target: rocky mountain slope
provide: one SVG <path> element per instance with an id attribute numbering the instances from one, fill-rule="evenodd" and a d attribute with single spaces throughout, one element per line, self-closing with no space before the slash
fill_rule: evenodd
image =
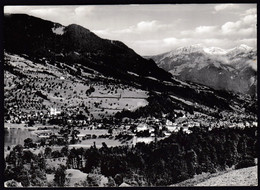
<path id="1" fill-rule="evenodd" d="M 121 42 L 102 39 L 87 29 L 77 25 L 63 26 L 59 24 L 22 14 L 4 15 L 4 40 L 5 60 L 4 64 L 5 86 L 5 115 L 28 116 L 28 113 L 34 112 L 41 114 L 48 112 L 53 107 L 71 114 L 82 113 L 96 118 L 112 116 L 123 110 L 135 111 L 142 107 L 147 107 L 146 113 L 161 115 L 170 110 L 180 109 L 192 112 L 194 110 L 208 114 L 219 113 L 225 111 L 243 114 L 256 113 L 256 107 L 255 100 L 248 96 L 238 95 L 223 91 L 215 90 L 205 86 L 180 81 L 176 79 L 169 73 L 158 67 L 154 61 L 144 59 Z M 152 103 L 155 99 L 158 103 Z"/>
<path id="2" fill-rule="evenodd" d="M 257 77 L 257 57 L 256 50 L 245 45 L 241 45 L 232 49 L 226 50 L 215 47 L 207 48 L 200 45 L 194 45 L 186 47 L 181 47 L 169 52 L 160 55 L 148 57 L 154 60 L 160 68 L 170 72 L 175 77 L 185 81 L 189 81 L 205 85 L 215 89 L 232 91 L 245 94 L 256 95 Z"/>

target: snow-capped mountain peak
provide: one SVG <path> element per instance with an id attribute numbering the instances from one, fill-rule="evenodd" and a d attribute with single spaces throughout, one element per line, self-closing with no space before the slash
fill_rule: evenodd
<path id="1" fill-rule="evenodd" d="M 203 46 L 200 44 L 197 44 L 188 46 L 182 47 L 180 47 L 176 49 L 175 50 L 176 53 L 190 53 L 199 52 L 203 50 Z"/>
<path id="2" fill-rule="evenodd" d="M 245 51 L 250 51 L 254 48 L 248 46 L 244 44 L 241 44 L 239 47 L 239 48 L 244 50 Z"/>
<path id="3" fill-rule="evenodd" d="M 243 52 L 245 53 L 253 50 L 254 48 L 248 46 L 244 44 L 241 44 L 241 45 L 231 49 L 228 49 L 228 50 L 217 47 L 207 47 L 203 46 L 200 44 L 194 44 L 196 45 L 192 45 L 181 47 L 180 47 L 170 52 L 172 55 L 177 54 L 186 54 L 193 53 L 197 52 L 210 54 L 213 55 L 224 55 L 228 53 L 238 53 Z"/>
<path id="4" fill-rule="evenodd" d="M 227 53 L 227 51 L 223 49 L 216 47 L 211 47 L 209 48 L 203 48 L 204 52 L 205 52 L 209 54 L 218 55 L 223 55 Z"/>
<path id="5" fill-rule="evenodd" d="M 253 48 L 248 46 L 244 44 L 240 44 L 242 45 L 236 47 L 229 50 L 228 51 L 229 55 L 230 53 L 234 54 L 238 54 L 244 52 L 242 53 L 246 53 L 249 52 L 253 50 Z"/>
<path id="6" fill-rule="evenodd" d="M 163 58 L 167 57 L 172 58 L 177 56 L 175 55 L 185 55 L 193 53 L 204 53 L 203 48 L 204 47 L 200 44 L 196 44 L 194 45 L 179 47 L 167 53 L 163 54 Z"/>

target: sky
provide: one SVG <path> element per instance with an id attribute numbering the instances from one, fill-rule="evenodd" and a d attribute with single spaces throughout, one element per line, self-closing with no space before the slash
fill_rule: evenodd
<path id="1" fill-rule="evenodd" d="M 155 55 L 170 51 L 179 47 L 197 44 L 207 47 L 219 47 L 225 49 L 229 49 L 244 44 L 256 48 L 257 38 L 257 30 L 256 26 L 257 22 L 257 4 L 172 4 L 140 5 L 137 4 L 133 5 L 92 5 L 80 6 L 76 5 L 72 6 L 4 6 L 4 13 L 23 13 L 59 23 L 65 26 L 72 24 L 78 24 L 90 30 L 102 38 L 122 41 L 140 55 Z"/>

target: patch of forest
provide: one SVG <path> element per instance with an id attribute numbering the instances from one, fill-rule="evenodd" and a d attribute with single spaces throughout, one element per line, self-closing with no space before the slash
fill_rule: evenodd
<path id="1" fill-rule="evenodd" d="M 256 152 L 257 148 L 256 127 L 246 128 L 215 128 L 209 131 L 207 127 L 194 127 L 189 135 L 181 130 L 167 138 L 157 142 L 156 141 L 149 144 L 139 143 L 132 147 L 128 146 L 108 147 L 104 142 L 102 148 L 98 149 L 94 145 L 88 149 L 76 149 L 74 148 L 70 150 L 66 147 L 62 148 L 61 151 L 52 151 L 51 147 L 46 147 L 44 154 L 34 155 L 28 150 L 24 150 L 20 144 L 11 150 L 5 161 L 4 181 L 12 179 L 22 183 L 23 187 L 35 184 L 39 185 L 44 184 L 46 172 L 55 174 L 54 183 L 57 186 L 64 186 L 66 176 L 65 169 L 78 169 L 85 173 L 94 173 L 94 171 L 99 171 L 99 175 L 104 175 L 114 182 L 114 186 L 118 186 L 124 182 L 134 186 L 168 186 L 183 181 L 203 172 L 207 172 L 214 173 L 218 171 L 223 171 L 227 168 L 234 166 L 236 169 L 255 165 L 254 158 L 258 156 Z M 66 165 L 52 170 L 46 167 L 45 158 L 58 158 L 66 156 L 67 160 Z M 91 183 L 83 182 L 80 186 L 94 186 L 98 183 Z"/>

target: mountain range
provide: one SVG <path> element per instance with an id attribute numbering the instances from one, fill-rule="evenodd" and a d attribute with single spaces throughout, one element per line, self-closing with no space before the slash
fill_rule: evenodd
<path id="1" fill-rule="evenodd" d="M 172 75 L 181 80 L 193 82 L 208 86 L 218 90 L 225 90 L 245 94 L 256 95 L 257 79 L 257 51 L 251 47 L 243 44 L 234 48 L 226 50 L 216 47 L 212 47 L 208 48 L 198 44 L 185 47 L 181 47 L 169 52 L 154 56 L 146 57 L 154 60 L 159 67 L 171 73 Z"/>
<path id="2" fill-rule="evenodd" d="M 5 114 L 20 114 L 24 112 L 45 112 L 54 106 L 58 109 L 75 112 L 81 112 L 97 117 L 103 117 L 112 116 L 119 112 L 126 110 L 139 113 L 140 118 L 143 113 L 159 116 L 177 110 L 195 111 L 207 114 L 219 113 L 223 111 L 246 113 L 256 113 L 256 100 L 249 96 L 236 94 L 221 90 L 216 90 L 208 86 L 187 82 L 183 82 L 172 75 L 177 75 L 178 71 L 173 71 L 169 65 L 170 73 L 164 70 L 163 64 L 159 64 L 160 69 L 153 60 L 147 60 L 136 53 L 122 42 L 105 39 L 99 37 L 89 30 L 81 26 L 74 24 L 66 26 L 24 14 L 5 14 L 4 19 L 4 42 L 5 60 L 4 64 L 5 84 Z M 204 52 L 196 51 L 191 54 L 177 54 L 183 57 L 178 63 L 180 68 L 183 64 L 191 64 L 183 59 L 193 54 L 195 59 L 200 64 L 198 56 Z M 175 55 L 168 58 L 165 53 L 165 59 L 175 58 Z M 226 64 L 227 72 L 232 67 Z M 179 49 L 178 51 L 185 52 L 192 51 Z M 214 66 L 212 70 L 219 68 Z M 210 50 L 214 52 L 218 50 Z M 251 70 L 247 71 L 251 74 Z"/>

